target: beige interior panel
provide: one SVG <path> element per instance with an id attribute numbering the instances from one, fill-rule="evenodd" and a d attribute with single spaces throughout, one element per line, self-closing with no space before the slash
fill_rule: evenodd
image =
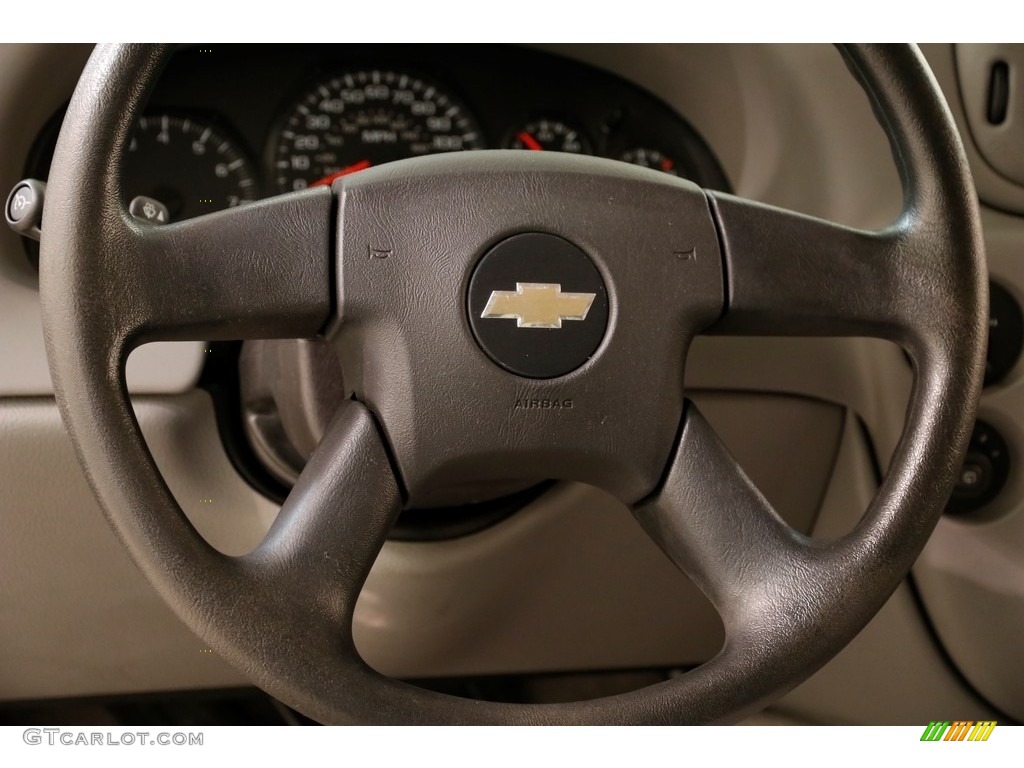
<path id="1" fill-rule="evenodd" d="M 912 371 L 902 351 L 895 345 L 872 339 L 824 339 L 723 337 L 703 336 L 695 339 L 687 360 L 686 387 L 691 391 L 750 392 L 786 394 L 843 404 L 863 421 L 871 437 L 872 446 L 885 466 L 901 435 L 913 379 Z"/>
<path id="2" fill-rule="evenodd" d="M 204 646 L 169 610 L 133 564 L 104 519 L 79 468 L 54 402 L 48 398 L 0 401 L 0 649 L 0 699 L 34 699 L 111 693 L 240 685 L 247 681 L 214 654 L 201 652 Z M 275 510 L 247 490 L 231 468 L 216 437 L 204 396 L 197 393 L 160 403 L 141 402 L 136 405 L 148 441 L 176 493 L 212 538 L 230 546 L 231 541 L 219 535 L 230 517 L 233 539 L 244 545 L 259 537 Z M 216 504 L 202 503 L 204 497 L 214 497 Z"/>
<path id="3" fill-rule="evenodd" d="M 985 159 L 972 137 L 966 117 L 961 86 L 956 67 L 955 48 L 950 44 L 933 44 L 921 46 L 945 95 L 964 141 L 965 148 L 980 199 L 990 206 L 1011 212 L 1024 213 L 1024 186 L 1010 180 L 996 171 Z"/>

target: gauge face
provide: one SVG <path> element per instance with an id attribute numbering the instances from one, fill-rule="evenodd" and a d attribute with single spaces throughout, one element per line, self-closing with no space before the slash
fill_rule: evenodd
<path id="1" fill-rule="evenodd" d="M 484 143 L 477 122 L 463 105 L 434 82 L 408 74 L 386 70 L 359 70 L 341 74 L 316 84 L 288 110 L 272 147 L 273 176 L 278 190 L 284 192 L 316 185 L 328 185 L 340 176 L 390 161 L 435 153 L 484 148 Z"/>
<path id="2" fill-rule="evenodd" d="M 523 149 L 535 151 L 557 151 L 578 154 L 590 154 L 591 150 L 589 142 L 580 130 L 563 121 L 551 119 L 540 119 L 526 124 L 513 134 L 507 146 L 511 149 Z"/>
<path id="3" fill-rule="evenodd" d="M 254 168 L 238 145 L 217 128 L 199 118 L 164 114 L 151 114 L 141 118 L 132 136 L 122 170 L 122 186 L 127 202 L 140 194 L 161 201 L 167 208 L 172 222 L 238 205 L 258 198 L 258 187 Z"/>
<path id="4" fill-rule="evenodd" d="M 673 175 L 679 175 L 675 161 L 657 150 L 640 147 L 625 152 L 619 157 L 621 161 L 657 170 Z"/>

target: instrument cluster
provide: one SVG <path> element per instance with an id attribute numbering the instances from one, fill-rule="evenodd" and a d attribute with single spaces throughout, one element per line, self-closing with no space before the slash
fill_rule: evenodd
<path id="1" fill-rule="evenodd" d="M 179 48 L 168 66 L 132 136 L 122 173 L 125 202 L 141 195 L 164 204 L 172 221 L 243 204 L 270 195 L 331 183 L 339 177 L 396 160 L 436 153 L 490 149 L 567 152 L 602 156 L 684 177 L 711 188 L 728 189 L 728 183 L 710 148 L 686 120 L 650 94 L 610 73 L 538 50 L 518 46 L 258 45 L 201 46 Z M 45 179 L 62 116 L 58 114 L 39 138 L 25 175 Z"/>

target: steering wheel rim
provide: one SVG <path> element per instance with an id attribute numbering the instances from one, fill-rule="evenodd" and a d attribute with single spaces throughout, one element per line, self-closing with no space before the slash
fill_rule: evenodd
<path id="1" fill-rule="evenodd" d="M 145 575 L 182 619 L 226 659 L 283 702 L 322 722 L 481 723 L 694 723 L 730 721 L 756 710 L 802 681 L 840 650 L 875 614 L 910 568 L 937 521 L 968 443 L 982 382 L 987 328 L 987 278 L 976 195 L 955 123 L 919 50 L 910 46 L 851 46 L 841 49 L 890 139 L 906 195 L 898 222 L 876 233 L 855 230 L 598 160 L 509 156 L 424 158 L 349 177 L 324 187 L 161 228 L 134 221 L 121 201 L 119 167 L 132 125 L 170 52 L 169 46 L 98 46 L 79 82 L 61 131 L 48 187 L 40 282 L 47 353 L 58 404 L 87 477 L 113 527 Z M 685 303 L 661 319 L 682 324 L 654 348 L 661 360 L 684 355 L 695 332 L 755 335 L 871 335 L 900 343 L 914 361 L 915 381 L 906 427 L 878 493 L 856 530 L 832 542 L 811 541 L 788 528 L 742 472 L 682 390 L 682 365 L 654 384 L 673 390 L 651 416 L 629 411 L 652 429 L 648 465 L 661 455 L 663 464 L 639 471 L 618 462 L 615 447 L 572 445 L 554 425 L 557 447 L 549 451 L 522 432 L 474 443 L 444 466 L 422 464 L 409 446 L 439 426 L 392 415 L 394 404 L 412 392 L 379 383 L 389 361 L 362 370 L 363 388 L 340 411 L 259 549 L 243 558 L 221 555 L 204 542 L 185 518 L 148 452 L 127 397 L 123 366 L 132 347 L 149 340 L 344 336 L 343 354 L 363 354 L 384 337 L 405 351 L 433 316 L 462 317 L 462 285 L 480 249 L 460 261 L 447 307 L 417 295 L 418 272 L 394 289 L 405 296 L 400 312 L 379 295 L 365 250 L 384 209 L 399 219 L 432 189 L 471 190 L 489 203 L 508 199 L 508 186 L 540 195 L 508 206 L 544 231 L 571 231 L 595 257 L 614 301 L 603 346 L 568 380 L 594 399 L 607 395 L 601 362 L 634 354 L 616 339 L 641 339 L 645 327 L 633 318 L 634 299 L 653 295 L 660 306 L 682 295 Z M 519 705 L 472 701 L 426 691 L 381 676 L 362 662 L 352 640 L 353 611 L 360 589 L 404 501 L 430 478 L 480 470 L 468 453 L 493 448 L 533 469 L 557 458 L 569 477 L 611 487 L 673 561 L 699 585 L 721 613 L 728 638 L 718 656 L 679 678 L 619 696 L 559 705 Z M 663 268 L 645 283 L 625 274 L 616 228 L 651 209 L 675 217 L 700 245 L 685 289 Z M 453 228 L 485 230 L 501 212 L 487 207 L 488 221 L 448 208 Z M 488 382 L 516 378 L 466 351 L 466 366 Z M 586 199 L 559 220 L 546 208 L 570 188 Z M 382 333 L 338 331 L 339 327 L 370 328 L 377 317 L 367 295 L 390 307 Z M 619 190 L 639 199 L 590 217 L 594 204 Z M 446 237 L 436 222 L 417 220 L 417 238 Z M 408 226 L 387 231 L 402 248 L 416 247 Z M 597 235 L 574 230 L 568 215 L 581 214 Z M 592 422 L 583 405 L 575 427 Z M 494 188 L 496 171 L 507 189 Z"/>

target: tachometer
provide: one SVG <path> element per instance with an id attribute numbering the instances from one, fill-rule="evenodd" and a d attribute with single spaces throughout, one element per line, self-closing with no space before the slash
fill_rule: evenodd
<path id="1" fill-rule="evenodd" d="M 221 130 L 205 120 L 190 116 L 161 113 L 141 117 L 132 135 L 122 171 L 122 185 L 127 202 L 136 196 L 143 195 L 159 201 L 167 207 L 172 221 L 182 220 L 257 199 L 259 191 L 253 167 L 240 147 Z"/>
<path id="2" fill-rule="evenodd" d="M 289 108 L 271 146 L 272 177 L 278 190 L 283 192 L 331 183 L 340 176 L 394 160 L 434 153 L 484 148 L 484 143 L 477 122 L 463 104 L 437 84 L 417 76 L 392 70 L 359 70 L 340 74 L 315 84 Z"/>

